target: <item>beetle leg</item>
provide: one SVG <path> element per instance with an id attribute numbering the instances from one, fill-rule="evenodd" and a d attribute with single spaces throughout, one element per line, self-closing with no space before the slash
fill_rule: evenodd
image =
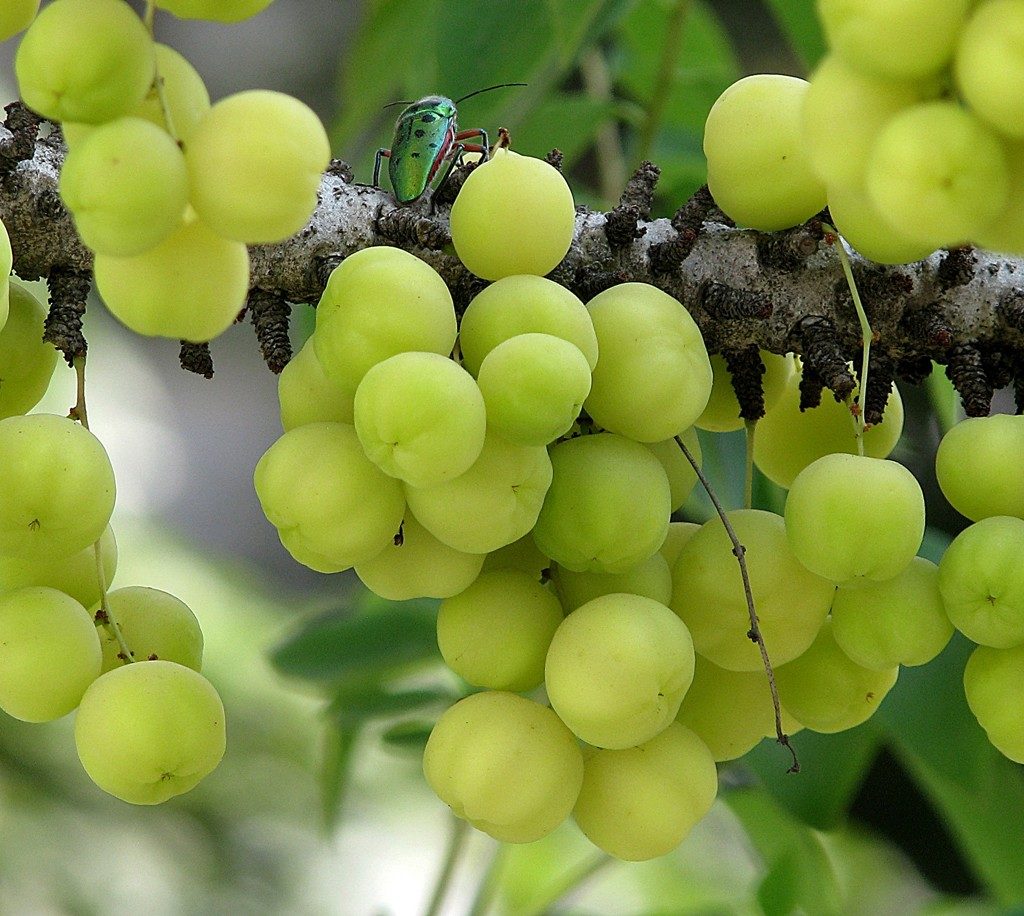
<path id="1" fill-rule="evenodd" d="M 372 184 L 373 187 L 379 187 L 379 181 L 381 164 L 382 158 L 391 158 L 391 150 L 386 148 L 379 148 L 375 157 L 375 161 Z"/>
<path id="2" fill-rule="evenodd" d="M 463 149 L 472 152 L 483 152 L 482 162 L 489 157 L 489 150 L 488 137 L 486 131 L 482 129 L 468 129 L 455 134 L 454 140 L 461 141 L 474 137 L 479 137 L 482 141 L 481 145 L 473 144 L 463 144 Z"/>
<path id="3" fill-rule="evenodd" d="M 449 149 L 449 163 L 440 182 L 436 186 L 431 199 L 430 210 L 433 214 L 434 198 L 448 180 L 453 169 L 462 163 L 464 152 L 477 152 L 482 154 L 482 162 L 488 158 L 487 134 L 481 129 L 470 129 L 453 134 L 453 144 Z M 483 144 L 473 144 L 460 142 L 471 137 L 478 137 L 483 140 Z"/>

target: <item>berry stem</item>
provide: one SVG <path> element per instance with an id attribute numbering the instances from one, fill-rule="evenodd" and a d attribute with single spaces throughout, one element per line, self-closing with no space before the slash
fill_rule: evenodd
<path id="1" fill-rule="evenodd" d="M 158 66 L 156 67 L 153 86 L 156 92 L 165 126 L 167 132 L 175 142 L 180 146 L 181 142 L 175 127 L 170 109 L 166 99 L 164 80 L 160 74 Z"/>
<path id="2" fill-rule="evenodd" d="M 759 624 L 754 604 L 747 566 L 745 560 L 745 549 L 740 542 L 732 525 L 721 503 L 699 465 L 679 435 L 673 438 L 693 468 L 697 477 L 713 504 L 733 545 L 733 553 L 739 564 L 751 627 L 747 635 L 758 646 L 768 681 L 773 703 L 777 741 L 791 752 L 793 762 L 787 772 L 795 773 L 799 772 L 800 767 L 797 755 L 789 740 L 789 736 L 784 732 L 781 717 L 781 707 L 773 669 Z"/>
<path id="3" fill-rule="evenodd" d="M 457 863 L 465 846 L 465 842 L 469 832 L 469 822 L 452 814 L 450 829 L 445 855 L 426 910 L 423 916 L 438 916 L 442 911 L 444 900 L 450 887 Z"/>
<path id="4" fill-rule="evenodd" d="M 107 587 L 103 566 L 100 541 L 98 539 L 93 546 L 96 561 L 97 577 L 100 593 L 100 607 L 95 616 L 95 620 L 103 625 L 115 638 L 119 647 L 119 655 L 126 664 L 135 660 L 116 618 L 111 612 L 107 596 Z M 72 362 L 76 375 L 76 402 L 69 412 L 69 417 L 79 422 L 85 429 L 89 429 L 86 395 L 86 355 L 75 356 Z"/>
<path id="5" fill-rule="evenodd" d="M 854 278 L 850 261 L 843 241 L 834 227 L 826 223 L 822 223 L 823 230 L 836 236 L 836 242 L 834 246 L 837 251 L 858 318 L 862 334 L 862 367 L 857 398 L 857 408 L 852 410 L 855 420 L 859 456 L 864 457 L 863 435 L 865 430 L 863 409 L 866 399 L 866 393 L 868 389 L 868 373 L 871 343 L 873 338 L 873 333 L 868 319 Z"/>
<path id="6" fill-rule="evenodd" d="M 634 159 L 638 161 L 649 159 L 655 138 L 661 127 L 675 81 L 682 44 L 684 27 L 692 4 L 691 0 L 676 0 L 669 14 L 664 41 L 662 45 L 658 68 Z"/>
<path id="7" fill-rule="evenodd" d="M 598 128 L 595 137 L 599 177 L 602 197 L 609 202 L 616 200 L 626 180 L 627 166 L 619 135 L 618 124 L 611 119 Z M 603 53 L 598 47 L 584 54 L 580 61 L 580 70 L 587 94 L 591 98 L 610 103 L 613 99 L 610 69 Z"/>

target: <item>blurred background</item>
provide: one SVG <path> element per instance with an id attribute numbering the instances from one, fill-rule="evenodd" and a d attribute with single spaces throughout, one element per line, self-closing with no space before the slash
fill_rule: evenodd
<path id="1" fill-rule="evenodd" d="M 121 552 L 115 587 L 139 583 L 173 592 L 193 607 L 207 636 L 205 672 L 222 692 L 228 712 L 229 748 L 222 766 L 193 792 L 154 809 L 129 806 L 96 790 L 78 766 L 69 719 L 35 727 L 0 716 L 0 914 L 196 913 L 401 914 L 422 913 L 442 861 L 451 822 L 420 774 L 419 751 L 429 722 L 461 688 L 442 673 L 432 641 L 429 604 L 387 608 L 368 600 L 351 575 L 316 575 L 293 562 L 262 515 L 251 485 L 252 467 L 279 434 L 275 379 L 263 365 L 250 327 L 237 325 L 212 344 L 216 375 L 209 381 L 179 370 L 176 342 L 132 336 L 94 302 L 88 313 L 90 420 L 114 462 L 119 492 L 113 525 Z M 495 82 L 523 81 L 529 85 L 478 96 L 460 107 L 460 126 L 509 127 L 517 150 L 539 156 L 558 146 L 578 203 L 609 207 L 644 157 L 662 167 L 656 216 L 669 216 L 704 180 L 701 125 L 716 96 L 737 77 L 754 71 L 806 75 L 824 51 L 811 0 L 496 0 L 276 0 L 264 13 L 234 26 L 156 16 L 156 37 L 181 51 L 205 78 L 213 100 L 246 88 L 276 89 L 298 96 L 320 113 L 335 149 L 367 183 L 377 147 L 388 146 L 395 113 L 384 104 L 439 92 L 454 98 Z M 503 850 L 483 835 L 471 836 L 446 912 L 462 914 L 486 899 L 501 913 L 982 913 L 1007 911 L 1024 897 L 1024 790 L 1020 769 L 993 752 L 961 699 L 960 674 L 968 646 L 960 641 L 924 670 L 905 671 L 876 718 L 847 734 L 796 738 L 804 772 L 786 777 L 787 754 L 769 742 L 722 771 L 722 799 L 676 853 L 643 865 L 595 862 L 592 848 L 570 824 L 540 843 Z M 943 418 L 955 415 L 948 388 L 939 380 L 903 393 L 909 417 L 899 452 L 929 492 L 930 532 L 923 551 L 934 560 L 963 523 L 936 494 L 931 465 Z M 741 502 L 743 446 L 740 434 L 703 439 L 706 466 L 729 505 Z M 74 376 L 61 365 L 40 411 L 65 413 L 74 401 Z M 14 39 L 0 46 L 0 93 L 14 100 Z M 296 303 L 292 326 L 297 347 L 312 328 L 311 307 Z M 550 903 L 576 868 L 590 876 L 557 904 Z M 681 517 L 702 521 L 709 506 L 695 495 Z M 780 494 L 762 485 L 757 499 L 778 509 Z M 386 620 L 389 631 L 367 627 L 365 619 Z M 417 701 L 381 702 L 414 693 Z"/>

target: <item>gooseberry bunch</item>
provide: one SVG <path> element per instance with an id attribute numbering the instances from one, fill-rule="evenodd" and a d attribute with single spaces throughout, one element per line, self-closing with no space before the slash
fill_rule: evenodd
<path id="1" fill-rule="evenodd" d="M 925 505 L 915 478 L 888 457 L 902 431 L 902 404 L 894 387 L 884 420 L 859 439 L 847 404 L 798 411 L 801 367 L 795 357 L 764 354 L 766 406 L 753 458 L 769 477 L 791 490 L 785 516 L 747 508 L 726 515 L 742 546 L 757 620 L 757 643 L 731 537 L 718 517 L 701 526 L 670 520 L 695 485 L 696 428 L 724 432 L 744 425 L 724 361 L 710 357 L 692 317 L 678 301 L 649 284 L 618 283 L 585 302 L 523 264 L 554 268 L 571 242 L 572 207 L 553 168 L 508 152 L 474 169 L 452 208 L 454 250 L 493 279 L 458 315 L 444 281 L 424 262 L 398 248 L 373 247 L 353 253 L 333 271 L 317 308 L 317 329 L 279 379 L 283 434 L 257 464 L 254 483 L 265 512 L 294 558 L 320 572 L 354 570 L 368 588 L 386 599 L 438 598 L 437 643 L 449 669 L 476 690 L 442 714 L 424 750 L 427 781 L 456 814 L 499 840 L 530 843 L 571 816 L 597 847 L 626 860 L 648 859 L 672 850 L 707 812 L 717 794 L 716 762 L 734 759 L 780 729 L 837 732 L 865 722 L 894 685 L 901 665 L 921 665 L 938 655 L 952 635 L 934 564 L 915 556 L 922 541 Z M 570 227 L 556 246 L 530 236 L 516 214 L 544 210 Z M 522 159 L 559 193 L 527 192 L 512 170 Z M 776 715 L 761 647 L 772 657 L 779 707 Z M 521 198 L 507 211 L 500 204 L 509 185 Z M 516 249 L 522 236 L 537 246 L 525 259 Z M 454 218 L 458 212 L 482 214 L 476 226 Z M 301 464 L 303 488 L 293 486 Z"/>
<path id="2" fill-rule="evenodd" d="M 694 674 L 694 651 L 688 628 L 672 609 L 669 561 L 662 555 L 672 511 L 682 506 L 696 479 L 673 438 L 680 436 L 700 455 L 692 425 L 705 409 L 713 384 L 710 361 L 695 322 L 678 301 L 649 284 L 620 283 L 585 303 L 545 276 L 569 249 L 574 225 L 573 198 L 559 172 L 545 162 L 500 149 L 470 174 L 452 208 L 452 239 L 459 257 L 493 281 L 457 316 L 446 284 L 426 263 L 398 248 L 372 247 L 348 256 L 332 273 L 317 309 L 317 329 L 279 379 L 283 434 L 255 468 L 256 493 L 285 546 L 299 562 L 328 573 L 353 567 L 368 588 L 391 600 L 442 598 L 437 624 L 439 649 L 454 672 L 483 691 L 458 702 L 441 717 L 424 752 L 426 779 L 454 811 L 499 839 L 527 843 L 553 830 L 571 812 L 594 842 L 624 858 L 648 858 L 673 848 L 708 809 L 717 791 L 713 756 L 695 734 L 674 720 Z M 672 772 L 674 802 L 665 812 L 654 788 L 664 773 Z M 293 476 L 312 453 L 319 456 L 298 491 Z M 510 192 L 517 198 L 500 221 L 493 218 L 497 202 Z M 610 675 L 597 698 L 589 673 L 597 668 Z M 551 706 L 524 696 L 544 683 Z M 595 750 L 587 760 L 580 738 Z M 617 810 L 637 810 L 624 821 Z M 649 372 L 652 354 L 661 371 Z M 539 216 L 547 228 L 534 234 Z"/>
<path id="3" fill-rule="evenodd" d="M 134 332 L 196 342 L 207 342 L 230 326 L 244 306 L 249 288 L 248 245 L 280 241 L 303 227 L 313 211 L 320 179 L 330 154 L 326 133 L 316 114 L 298 100 L 279 92 L 252 90 L 231 95 L 212 105 L 202 78 L 180 53 L 153 40 L 152 31 L 123 0 L 55 0 L 36 16 L 17 49 L 15 69 L 22 98 L 36 113 L 61 123 L 69 148 L 60 176 L 60 194 L 84 243 L 95 253 L 94 273 L 98 289 L 110 311 Z M 270 0 L 168 0 L 158 5 L 179 16 L 235 21 L 259 12 Z"/>
<path id="4" fill-rule="evenodd" d="M 828 205 L 833 224 L 852 247 L 872 261 L 891 264 L 917 261 L 939 248 L 971 244 L 1016 255 L 1024 252 L 1024 227 L 1016 201 L 1024 184 L 1024 118 L 1018 89 L 1024 78 L 1020 39 L 1024 32 L 1024 2 L 1005 0 L 876 3 L 872 0 L 818 0 L 817 9 L 830 50 L 808 80 L 766 73 L 744 78 L 725 91 L 709 114 L 704 138 L 709 186 L 718 204 L 739 223 L 768 231 L 797 225 Z"/>
<path id="5" fill-rule="evenodd" d="M 1024 31 L 1024 4 L 1015 0 L 877 3 L 866 0 L 819 0 L 817 7 L 831 50 L 808 81 L 773 75 L 750 76 L 726 90 L 710 112 L 705 132 L 710 187 L 723 210 L 742 224 L 767 231 L 797 225 L 827 203 L 831 220 L 851 248 L 881 264 L 919 260 L 938 248 L 972 244 L 1012 254 L 1024 252 L 1019 209 L 1020 141 L 1024 134 L 1019 102 L 1009 97 L 1024 72 L 1018 38 Z M 974 522 L 953 541 L 936 569 L 915 556 L 925 523 L 918 485 L 901 466 L 884 460 L 899 438 L 903 412 L 897 391 L 890 397 L 883 422 L 855 436 L 843 405 L 830 403 L 803 414 L 798 374 L 786 394 L 759 422 L 753 459 L 769 479 L 788 489 L 786 524 L 791 546 L 805 566 L 839 584 L 829 617 L 832 635 L 846 657 L 870 668 L 929 659 L 948 641 L 951 625 L 978 644 L 964 675 L 968 703 L 994 745 L 1012 760 L 1024 756 L 1024 720 L 1007 704 L 1023 674 L 1016 572 L 1024 557 L 1020 531 L 1023 509 L 1017 464 L 1024 433 L 1019 416 L 974 417 L 959 423 L 944 437 L 936 457 L 936 475 L 951 505 Z M 780 696 L 801 722 L 812 727 L 812 718 L 791 698 L 787 664 L 778 671 Z M 888 632 L 882 644 L 866 645 L 864 635 L 884 622 L 876 601 L 885 603 Z M 779 180 L 760 183 L 767 171 Z"/>

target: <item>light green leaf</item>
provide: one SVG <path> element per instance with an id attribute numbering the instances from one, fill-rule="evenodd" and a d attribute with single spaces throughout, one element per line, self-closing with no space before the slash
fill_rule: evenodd
<path id="1" fill-rule="evenodd" d="M 960 397 L 943 367 L 937 364 L 933 364 L 933 370 L 924 382 L 932 410 L 938 421 L 940 430 L 944 434 L 963 418 L 964 414 Z"/>
<path id="2" fill-rule="evenodd" d="M 764 859 L 768 870 L 758 890 L 758 899 L 766 915 L 772 916 L 802 912 L 818 916 L 842 913 L 842 893 L 833 865 L 817 832 L 794 819 L 762 789 L 742 789 L 729 792 L 724 798 L 743 823 L 755 847 Z"/>
<path id="3" fill-rule="evenodd" d="M 321 682 L 352 682 L 377 679 L 414 664 L 441 659 L 436 643 L 436 603 L 424 600 L 387 605 L 378 611 L 354 615 L 348 608 L 335 609 L 311 621 L 271 653 L 272 663 L 282 674 Z"/>
<path id="4" fill-rule="evenodd" d="M 804 730 L 789 738 L 800 761 L 801 771 L 795 774 L 786 772 L 790 762 L 789 753 L 772 740 L 764 740 L 742 760 L 757 773 L 771 795 L 792 814 L 808 825 L 822 829 L 834 828 L 842 823 L 880 744 L 877 732 L 870 722 L 848 731 L 826 735 Z"/>
<path id="5" fill-rule="evenodd" d="M 322 762 L 319 774 L 321 813 L 322 823 L 325 831 L 330 834 L 337 826 L 340 815 L 342 802 L 348 781 L 354 748 L 359 732 L 358 728 L 340 728 L 329 722 L 324 733 Z"/>
<path id="6" fill-rule="evenodd" d="M 601 101 L 577 94 L 555 93 L 550 99 L 542 102 L 516 130 L 513 138 L 515 149 L 523 154 L 542 158 L 554 147 L 560 149 L 564 156 L 563 171 L 568 171 L 592 143 L 597 126 L 609 116 L 614 103 Z"/>
<path id="7" fill-rule="evenodd" d="M 386 749 L 408 755 L 421 755 L 435 723 L 416 720 L 395 723 L 382 733 L 382 741 Z"/>
<path id="8" fill-rule="evenodd" d="M 355 166 L 361 166 L 370 147 L 383 131 L 390 131 L 396 112 L 382 110 L 385 104 L 414 95 L 418 97 L 434 90 L 434 74 L 427 72 L 428 58 L 427 49 L 432 45 L 434 13 L 439 0 L 426 0 L 412 4 L 399 0 L 380 0 L 368 8 L 358 33 L 350 45 L 341 63 L 338 92 L 341 103 L 339 116 L 331 131 L 333 147 L 339 155 Z"/>
<path id="9" fill-rule="evenodd" d="M 671 72 L 660 120 L 648 155 L 662 170 L 658 193 L 670 213 L 706 181 L 706 166 L 702 146 L 704 122 L 713 103 L 725 88 L 740 76 L 740 69 L 727 35 L 707 5 L 690 3 L 687 10 L 675 65 Z M 665 50 L 659 42 L 667 34 L 678 0 L 658 0 L 637 5 L 623 22 L 618 33 L 621 42 L 612 60 L 615 79 L 624 91 L 635 100 L 643 113 L 658 105 L 655 95 L 667 89 L 658 87 Z M 645 114 L 635 120 L 637 139 L 643 134 Z"/>
<path id="10" fill-rule="evenodd" d="M 328 715 L 344 728 L 355 727 L 368 720 L 398 716 L 432 706 L 442 707 L 452 704 L 458 697 L 452 691 L 441 688 L 390 690 L 375 684 L 367 684 L 343 688 L 337 692 L 328 708 Z"/>

